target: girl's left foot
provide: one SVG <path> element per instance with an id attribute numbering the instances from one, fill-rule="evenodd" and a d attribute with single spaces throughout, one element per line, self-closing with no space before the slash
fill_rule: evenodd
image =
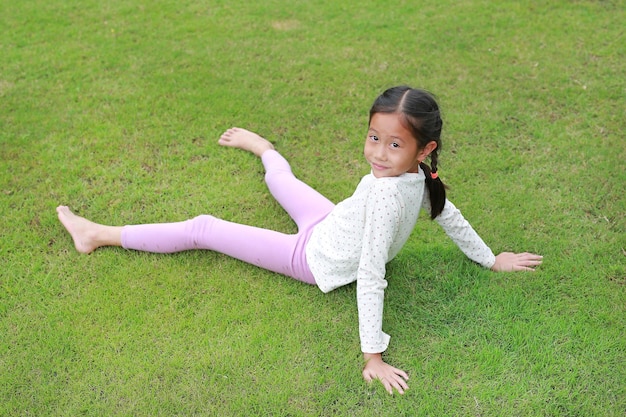
<path id="1" fill-rule="evenodd" d="M 101 225 L 90 221 L 82 217 L 76 215 L 66 206 L 58 206 L 57 211 L 59 220 L 70 234 L 74 242 L 75 247 L 78 252 L 88 254 L 92 252 L 99 247 L 107 245 L 114 246 L 121 246 L 121 228 Z"/>

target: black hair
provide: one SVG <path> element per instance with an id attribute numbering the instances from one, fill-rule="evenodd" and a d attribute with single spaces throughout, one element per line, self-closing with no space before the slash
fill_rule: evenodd
<path id="1" fill-rule="evenodd" d="M 418 142 L 418 148 L 423 149 L 430 141 L 436 141 L 437 147 L 429 154 L 430 166 L 423 162 L 419 164 L 426 177 L 425 181 L 429 194 L 431 205 L 431 219 L 435 219 L 443 210 L 446 198 L 445 186 L 436 174 L 434 179 L 431 175 L 437 173 L 438 154 L 441 149 L 441 133 L 443 125 L 438 104 L 432 94 L 424 90 L 412 88 L 408 86 L 398 86 L 387 89 L 375 100 L 370 110 L 370 121 L 375 113 L 399 114 L 403 116 L 406 127 Z"/>

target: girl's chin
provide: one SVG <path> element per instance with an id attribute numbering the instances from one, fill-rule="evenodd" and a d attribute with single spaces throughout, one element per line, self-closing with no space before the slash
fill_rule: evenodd
<path id="1" fill-rule="evenodd" d="M 390 175 L 384 171 L 382 170 L 380 170 L 372 169 L 372 173 L 374 177 L 378 178 L 389 177 Z"/>

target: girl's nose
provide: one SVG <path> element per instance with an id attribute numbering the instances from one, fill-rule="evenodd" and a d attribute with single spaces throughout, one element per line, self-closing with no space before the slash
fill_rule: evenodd
<path id="1" fill-rule="evenodd" d="M 376 157 L 381 160 L 386 160 L 386 150 L 384 146 L 378 146 L 376 150 Z"/>

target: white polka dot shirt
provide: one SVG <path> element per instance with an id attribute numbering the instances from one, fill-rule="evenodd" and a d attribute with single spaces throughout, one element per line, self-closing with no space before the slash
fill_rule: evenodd
<path id="1" fill-rule="evenodd" d="M 386 264 L 397 255 L 411 234 L 421 208 L 430 211 L 430 203 L 424 181 L 424 174 L 420 173 L 407 173 L 397 177 L 377 178 L 370 174 L 364 176 L 352 196 L 338 204 L 328 216 L 315 227 L 306 248 L 307 262 L 321 291 L 326 292 L 356 281 L 360 339 L 362 351 L 366 353 L 379 353 L 386 350 L 391 336 L 382 331 L 384 293 L 387 283 L 385 278 Z M 495 256 L 451 202 L 446 201 L 443 212 L 435 219 L 468 257 L 486 267 L 491 267 L 495 261 Z"/>

